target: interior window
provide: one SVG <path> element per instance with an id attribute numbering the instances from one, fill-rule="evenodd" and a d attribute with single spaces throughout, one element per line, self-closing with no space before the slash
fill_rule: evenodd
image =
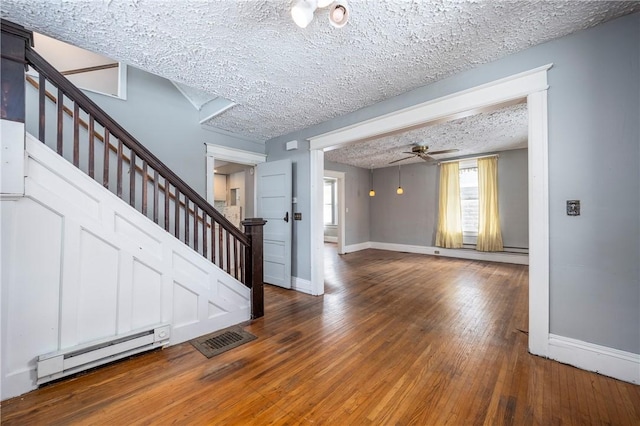
<path id="1" fill-rule="evenodd" d="M 336 180 L 332 179 L 324 179 L 324 223 L 326 225 L 336 225 Z"/>
<path id="2" fill-rule="evenodd" d="M 461 161 L 459 173 L 461 207 L 462 217 L 463 244 L 470 244 L 475 245 L 477 241 L 478 229 L 478 174 L 477 161 Z"/>

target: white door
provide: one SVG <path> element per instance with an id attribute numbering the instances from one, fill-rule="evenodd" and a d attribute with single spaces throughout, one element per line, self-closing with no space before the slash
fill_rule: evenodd
<path id="1" fill-rule="evenodd" d="M 264 227 L 264 282 L 291 289 L 291 241 L 293 216 L 292 211 L 292 167 L 290 159 L 263 163 L 257 165 L 257 216 L 268 221 Z"/>

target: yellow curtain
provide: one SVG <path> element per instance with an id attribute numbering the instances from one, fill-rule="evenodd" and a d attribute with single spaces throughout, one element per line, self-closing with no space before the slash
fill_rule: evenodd
<path id="1" fill-rule="evenodd" d="M 439 212 L 438 225 L 436 239 L 436 246 L 447 248 L 458 248 L 462 247 L 462 227 L 459 177 L 459 162 L 441 163 L 439 190 Z"/>
<path id="2" fill-rule="evenodd" d="M 476 249 L 479 251 L 486 251 L 490 252 L 503 251 L 503 244 L 500 225 L 500 220 L 498 208 L 497 162 L 497 157 L 489 157 L 477 159 L 478 167 L 478 198 L 479 202 L 478 213 L 478 233 Z"/>

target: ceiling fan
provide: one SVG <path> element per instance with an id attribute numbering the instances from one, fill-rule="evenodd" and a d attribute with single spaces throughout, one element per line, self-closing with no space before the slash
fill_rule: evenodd
<path id="1" fill-rule="evenodd" d="M 413 158 L 417 156 L 426 161 L 433 160 L 437 160 L 431 156 L 435 155 L 456 152 L 459 150 L 457 149 L 453 149 L 437 151 L 429 152 L 429 147 L 421 145 L 414 145 L 411 150 L 411 152 L 403 152 L 403 153 L 412 155 L 411 157 L 407 157 L 395 160 L 388 163 L 391 164 Z"/>

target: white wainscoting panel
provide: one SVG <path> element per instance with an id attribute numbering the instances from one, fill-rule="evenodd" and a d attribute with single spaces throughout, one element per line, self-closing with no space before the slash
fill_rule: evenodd
<path id="1" fill-rule="evenodd" d="M 2 261 L 2 297 L 1 396 L 3 400 L 35 389 L 35 359 L 42 354 L 70 348 L 100 339 L 115 337 L 134 330 L 162 323 L 172 324 L 170 344 L 176 344 L 248 320 L 250 316 L 250 289 L 195 252 L 63 159 L 29 134 L 26 140 L 25 197 L 1 197 Z"/>

